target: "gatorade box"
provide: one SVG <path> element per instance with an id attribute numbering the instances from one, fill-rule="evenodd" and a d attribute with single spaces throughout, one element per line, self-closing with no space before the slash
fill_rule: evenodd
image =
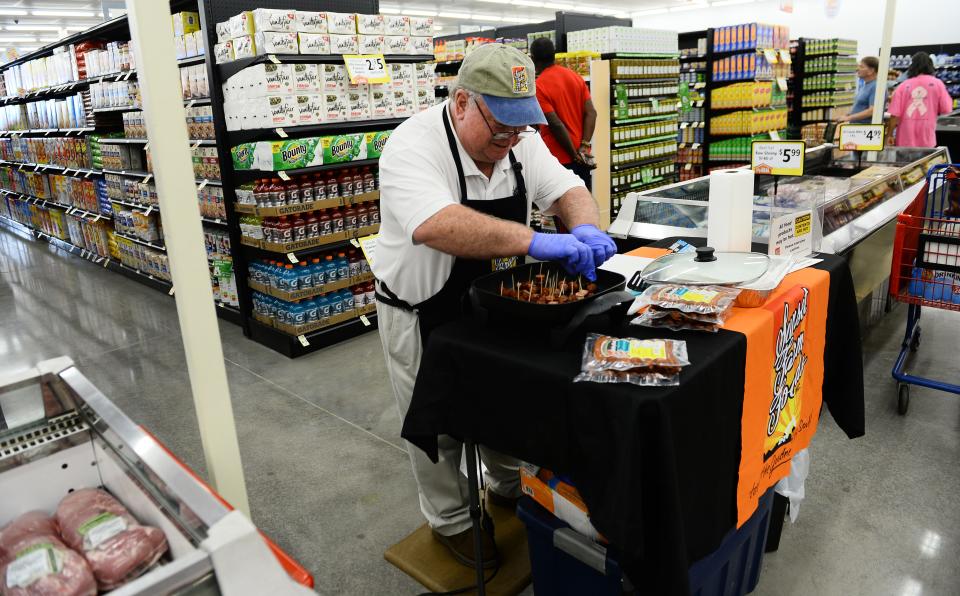
<path id="1" fill-rule="evenodd" d="M 322 155 L 320 155 L 320 163 L 344 163 L 367 158 L 367 147 L 365 134 L 346 134 L 320 138 L 320 148 L 322 148 Z"/>

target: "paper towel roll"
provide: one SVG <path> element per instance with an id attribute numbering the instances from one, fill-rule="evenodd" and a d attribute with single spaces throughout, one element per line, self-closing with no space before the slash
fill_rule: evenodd
<path id="1" fill-rule="evenodd" d="M 710 173 L 707 243 L 717 251 L 727 251 L 747 252 L 751 251 L 753 198 L 754 172 L 745 168 L 735 170 L 721 170 Z"/>

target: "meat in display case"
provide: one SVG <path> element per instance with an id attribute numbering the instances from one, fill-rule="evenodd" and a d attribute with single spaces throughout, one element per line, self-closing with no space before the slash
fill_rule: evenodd
<path id="1" fill-rule="evenodd" d="M 821 252 L 843 254 L 893 220 L 917 195 L 931 166 L 949 161 L 946 148 L 889 148 L 871 155 L 840 151 L 833 145 L 827 144 L 807 150 L 804 176 L 779 179 L 775 186 L 771 176 L 757 176 L 754 197 L 753 235 L 755 242 L 767 243 L 771 210 L 814 207 L 816 229 L 822 230 Z M 628 195 L 618 216 L 608 231 L 613 237 L 653 241 L 675 236 L 706 237 L 710 178 L 702 177 L 645 192 Z"/>
<path id="2" fill-rule="evenodd" d="M 46 594 L 89 595 L 112 590 L 110 594 L 312 594 L 313 578 L 262 535 L 242 513 L 235 511 L 147 432 L 135 424 L 65 357 L 41 362 L 37 367 L 0 378 L 0 528 L 0 594 Z"/>

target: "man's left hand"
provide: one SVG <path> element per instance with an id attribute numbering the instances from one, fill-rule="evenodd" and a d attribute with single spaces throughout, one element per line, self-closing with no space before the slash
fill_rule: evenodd
<path id="1" fill-rule="evenodd" d="M 600 230 L 595 226 L 591 224 L 583 224 L 574 228 L 571 232 L 579 241 L 589 246 L 593 252 L 595 266 L 599 266 L 613 256 L 617 251 L 616 245 L 610 236 Z"/>

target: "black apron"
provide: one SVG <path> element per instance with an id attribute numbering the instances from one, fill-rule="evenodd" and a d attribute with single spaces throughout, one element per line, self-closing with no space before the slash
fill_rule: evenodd
<path id="1" fill-rule="evenodd" d="M 435 328 L 459 318 L 464 313 L 466 296 L 473 280 L 497 269 L 509 267 L 517 258 L 486 260 L 481 260 L 456 257 L 449 277 L 439 292 L 422 302 L 412 305 L 396 296 L 382 281 L 378 281 L 377 300 L 388 305 L 417 313 L 422 345 L 426 345 L 430 332 Z M 465 177 L 453 130 L 445 107 L 442 117 L 449 146 L 456 164 L 461 204 L 487 215 L 526 225 L 528 210 L 525 182 L 522 173 L 522 164 L 516 160 L 512 148 L 509 154 L 509 160 L 516 179 L 516 188 L 514 194 L 505 198 L 489 200 L 470 200 L 467 196 Z"/>

